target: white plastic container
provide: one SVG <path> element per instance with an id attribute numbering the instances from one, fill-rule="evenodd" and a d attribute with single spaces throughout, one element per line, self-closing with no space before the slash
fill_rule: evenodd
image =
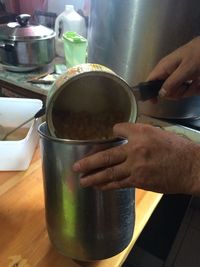
<path id="1" fill-rule="evenodd" d="M 56 38 L 55 41 L 56 50 L 56 54 L 61 57 L 65 57 L 64 50 L 63 39 L 63 35 L 64 33 L 69 31 L 73 31 L 82 36 L 86 38 L 86 26 L 84 18 L 76 12 L 73 5 L 66 5 L 65 8 L 64 12 L 63 12 L 56 18 L 55 25 Z"/>
<path id="2" fill-rule="evenodd" d="M 5 171 L 26 170 L 29 166 L 33 156 L 33 154 L 38 143 L 39 137 L 37 130 L 40 123 L 41 123 L 41 119 L 37 119 L 32 121 L 23 127 L 28 127 L 28 132 L 24 139 L 13 141 L 0 141 L 0 171 Z M 4 97 L 0 97 L 0 124 L 4 127 L 16 127 L 21 123 L 25 121 L 35 114 L 38 110 L 42 108 L 42 101 L 37 99 L 15 98 Z"/>

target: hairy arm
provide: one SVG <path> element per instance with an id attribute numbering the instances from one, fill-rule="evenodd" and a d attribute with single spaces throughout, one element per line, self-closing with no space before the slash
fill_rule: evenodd
<path id="1" fill-rule="evenodd" d="M 84 187 L 93 186 L 102 190 L 114 189 L 121 188 L 134 187 L 157 192 L 168 193 L 183 193 L 187 194 L 200 195 L 200 145 L 195 144 L 188 139 L 152 126 L 141 124 L 121 123 L 114 126 L 114 131 L 115 135 L 125 137 L 129 140 L 127 144 L 102 151 L 81 160 L 73 166 L 74 171 L 88 174 L 81 177 L 80 184 Z"/>

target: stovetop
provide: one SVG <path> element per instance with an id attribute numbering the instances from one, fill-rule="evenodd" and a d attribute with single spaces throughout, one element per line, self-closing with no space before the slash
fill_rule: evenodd
<path id="1" fill-rule="evenodd" d="M 174 120 L 165 120 L 168 121 L 170 123 L 174 124 L 178 124 L 186 127 L 200 131 L 200 117 L 194 119 L 190 119 Z"/>
<path id="2" fill-rule="evenodd" d="M 158 127 L 163 128 L 161 129 L 167 130 L 186 137 L 195 142 L 196 143 L 200 143 L 200 118 L 193 119 L 175 120 L 168 120 L 155 118 L 148 116 L 144 115 L 140 115 L 138 119 L 138 122 L 145 123 Z"/>

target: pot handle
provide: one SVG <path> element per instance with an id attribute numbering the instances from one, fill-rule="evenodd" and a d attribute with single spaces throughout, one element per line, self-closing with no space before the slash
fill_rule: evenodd
<path id="1" fill-rule="evenodd" d="M 12 51 L 13 51 L 14 47 L 15 49 L 15 44 L 13 43 L 8 43 L 0 42 L 0 49 L 3 49 L 9 52 Z"/>
<path id="2" fill-rule="evenodd" d="M 27 14 L 21 14 L 16 17 L 17 22 L 21 25 L 19 26 L 25 27 L 29 25 L 29 21 L 31 17 L 31 15 Z"/>

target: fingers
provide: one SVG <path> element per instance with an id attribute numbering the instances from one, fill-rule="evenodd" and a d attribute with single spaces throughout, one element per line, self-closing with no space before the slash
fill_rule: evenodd
<path id="1" fill-rule="evenodd" d="M 172 53 L 161 60 L 160 61 L 149 75 L 147 79 L 148 80 L 165 79 L 169 77 L 169 75 L 175 71 L 179 65 L 181 61 L 181 59 L 176 57 L 176 55 L 174 51 L 173 53 Z"/>
<path id="2" fill-rule="evenodd" d="M 166 96 L 166 99 L 173 100 L 179 100 L 184 97 L 185 97 L 186 91 L 187 93 L 189 89 L 190 91 L 190 86 L 185 83 L 185 84 L 182 85 L 174 90 L 172 95 L 168 96 Z"/>
<path id="3" fill-rule="evenodd" d="M 166 80 L 163 85 L 159 93 L 159 96 L 164 97 L 169 97 L 176 96 L 178 89 L 184 88 L 183 87 L 185 82 L 191 79 L 193 74 L 193 71 L 191 67 L 190 66 L 181 64 Z M 184 90 L 180 90 L 179 94 L 180 92 Z"/>
<path id="4" fill-rule="evenodd" d="M 119 136 L 124 137 L 128 139 L 129 139 L 130 135 L 131 137 L 133 133 L 133 129 L 134 125 L 130 123 L 126 123 L 127 122 L 123 123 L 118 123 L 115 125 L 114 125 L 113 129 L 113 133 L 115 136 Z"/>
<path id="5" fill-rule="evenodd" d="M 186 97 L 194 95 L 199 95 L 199 87 L 198 83 L 193 83 L 192 88 L 190 85 L 185 91 L 184 83 L 190 80 L 196 80 L 200 74 L 199 59 L 198 60 L 200 51 L 199 47 L 200 39 L 194 39 L 193 41 L 179 48 L 172 53 L 168 55 L 159 62 L 153 70 L 148 77 L 148 80 L 165 79 L 165 81 L 159 93 L 159 97 L 170 99 L 179 99 L 183 97 Z M 195 90 L 194 86 L 198 86 Z"/>
<path id="6" fill-rule="evenodd" d="M 123 185 L 123 180 L 130 176 L 130 174 L 126 167 L 125 167 L 123 163 L 122 164 L 111 166 L 95 173 L 84 176 L 80 179 L 80 184 L 82 187 L 95 186 L 102 186 L 102 184 L 105 184 L 106 185 L 110 183 L 113 185 L 115 185 L 115 188 L 120 188 L 121 185 Z"/>
<path id="7" fill-rule="evenodd" d="M 173 88 L 173 92 L 170 94 L 167 93 L 166 95 L 164 92 L 164 97 L 168 99 L 176 100 L 180 100 L 181 98 L 185 98 L 193 96 L 197 95 L 196 96 L 200 95 L 200 79 L 199 77 L 195 80 L 190 82 L 186 82 L 180 86 L 176 88 Z"/>
<path id="8" fill-rule="evenodd" d="M 200 77 L 197 78 L 197 79 L 193 81 L 189 87 L 183 92 L 182 97 L 187 97 L 196 95 L 200 95 Z"/>
<path id="9" fill-rule="evenodd" d="M 110 149 L 109 149 L 96 153 L 91 156 L 84 158 L 73 165 L 73 171 L 83 173 L 87 173 L 89 170 L 90 172 L 94 170 L 103 168 L 107 167 L 124 162 L 126 159 L 126 154 L 123 147 L 127 145 L 121 145 Z"/>

